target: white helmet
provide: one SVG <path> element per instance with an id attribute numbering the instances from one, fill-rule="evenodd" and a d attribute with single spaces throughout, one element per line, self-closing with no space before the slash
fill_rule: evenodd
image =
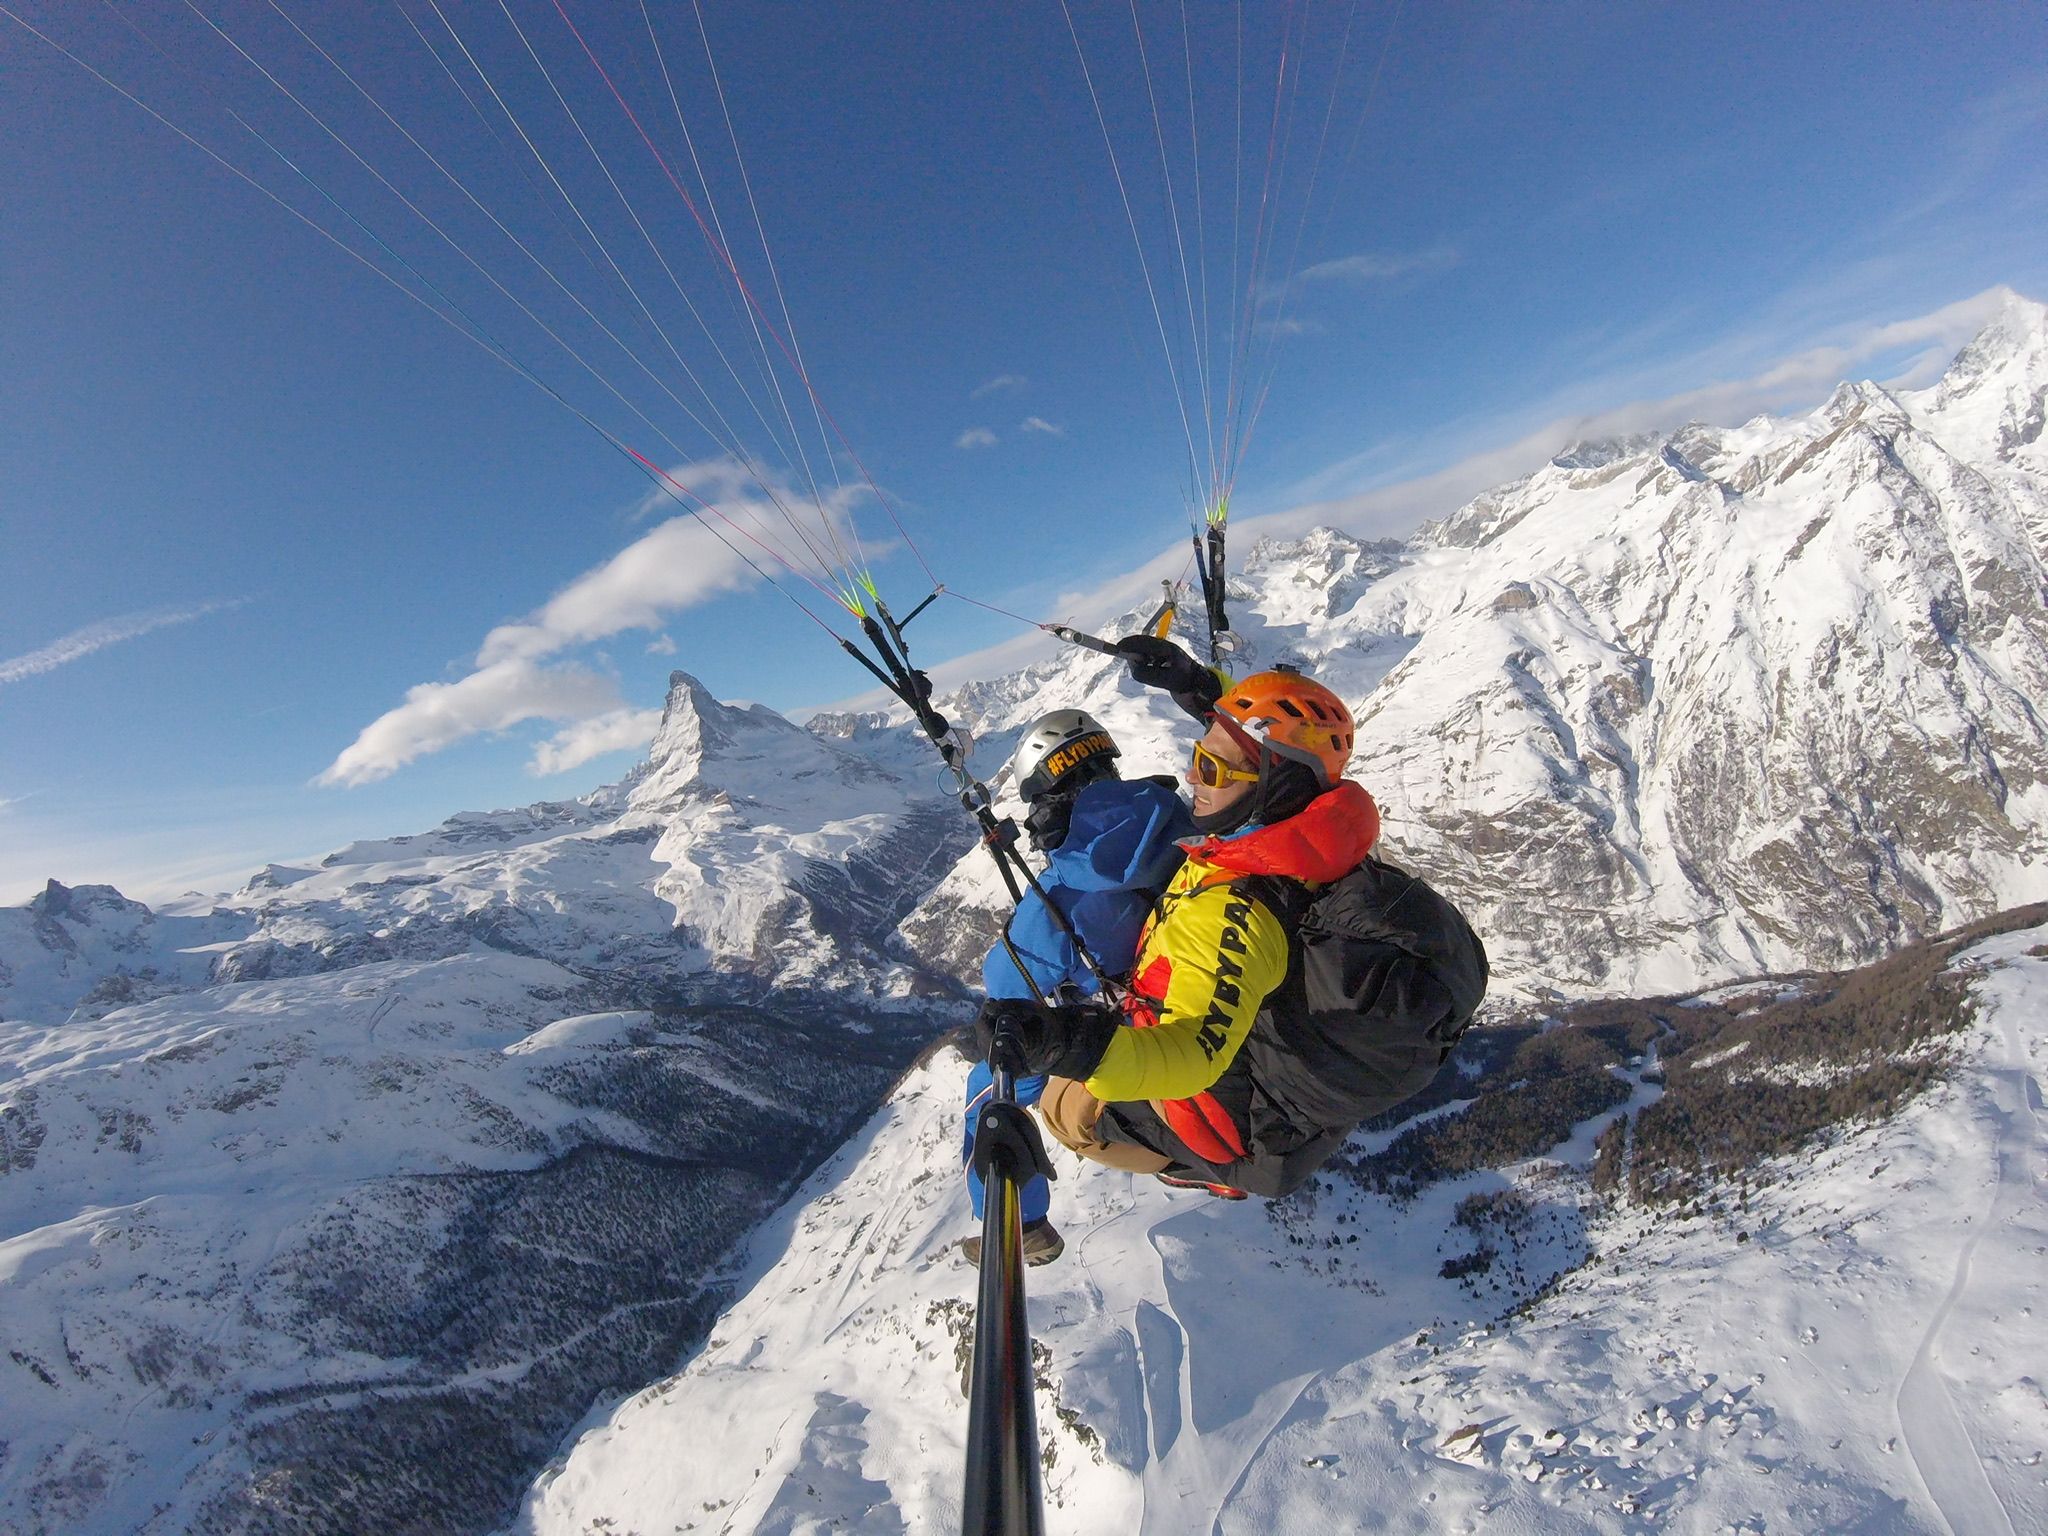
<path id="1" fill-rule="evenodd" d="M 1060 788 L 1076 788 L 1097 778 L 1116 775 L 1111 762 L 1121 754 L 1106 729 L 1091 715 L 1076 708 L 1048 712 L 1029 727 L 1012 757 L 1010 765 L 1019 796 L 1027 805 Z"/>

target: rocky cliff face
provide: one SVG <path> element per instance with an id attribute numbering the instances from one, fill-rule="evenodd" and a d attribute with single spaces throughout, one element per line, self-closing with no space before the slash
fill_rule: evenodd
<path id="1" fill-rule="evenodd" d="M 1372 590 L 1350 617 L 1367 630 L 1416 635 L 1416 647 L 1361 705 L 1360 775 L 1384 798 L 1393 828 L 1479 910 L 1506 966 L 1557 987 L 1650 988 L 1719 972 L 1849 963 L 2044 891 L 2048 738 L 2034 705 L 2048 676 L 2042 530 L 2048 497 L 2036 420 L 2048 379 L 2048 322 L 2040 306 L 2017 304 L 1933 390 L 1895 397 L 1871 384 L 1846 385 L 1812 417 L 1575 450 L 1523 481 L 1475 502 L 1418 539 L 1411 563 Z"/>

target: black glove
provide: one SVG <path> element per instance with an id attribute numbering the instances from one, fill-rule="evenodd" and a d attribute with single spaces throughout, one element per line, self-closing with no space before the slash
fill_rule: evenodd
<path id="1" fill-rule="evenodd" d="M 991 999 L 984 1004 L 976 1023 L 977 1046 L 984 1059 L 988 1056 L 998 1031 L 1008 1032 L 1017 1040 L 1025 1074 L 1047 1073 L 1082 1081 L 1095 1071 L 1120 1025 L 1116 1015 L 1100 1008 L 1084 1006 L 1040 1005 L 1025 1000 Z"/>
<path id="2" fill-rule="evenodd" d="M 1132 676 L 1141 686 L 1167 690 L 1181 708 L 1198 719 L 1205 719 L 1222 693 L 1223 681 L 1213 669 L 1204 667 L 1173 641 L 1147 634 L 1133 634 L 1117 641 L 1116 651 L 1127 660 Z"/>

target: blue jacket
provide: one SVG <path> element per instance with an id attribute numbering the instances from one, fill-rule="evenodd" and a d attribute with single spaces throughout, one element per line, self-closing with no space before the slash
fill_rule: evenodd
<path id="1" fill-rule="evenodd" d="M 1077 795 L 1067 837 L 1052 854 L 1038 881 L 1106 972 L 1119 978 L 1130 970 L 1142 927 L 1154 901 L 1184 861 L 1178 840 L 1197 835 L 1189 810 L 1174 790 L 1154 780 L 1098 780 Z M 1009 922 L 1008 933 L 1032 978 L 1047 995 L 1063 983 L 1072 983 L 1085 996 L 1098 991 L 1096 980 L 1036 894 L 1028 890 Z M 1033 994 L 1000 942 L 991 949 L 984 963 L 984 987 L 988 997 L 1027 999 Z"/>

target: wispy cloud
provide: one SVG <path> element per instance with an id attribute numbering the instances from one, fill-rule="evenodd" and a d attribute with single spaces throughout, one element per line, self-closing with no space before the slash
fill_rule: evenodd
<path id="1" fill-rule="evenodd" d="M 657 630 L 674 613 L 757 579 L 739 552 L 692 515 L 670 517 L 602 564 L 577 577 L 527 618 L 492 629 L 483 640 L 469 674 L 454 681 L 423 683 L 408 690 L 403 702 L 371 722 L 314 782 L 352 787 L 388 777 L 406 764 L 480 733 L 499 731 L 535 719 L 572 727 L 538 749 L 535 760 L 566 761 L 579 748 L 575 729 L 610 716 L 614 735 L 626 710 L 613 680 L 573 663 L 544 664 L 568 649 L 634 629 Z M 808 561 L 773 504 L 749 474 L 728 460 L 678 466 L 674 475 L 736 524 Z M 813 538 L 825 542 L 828 528 L 844 528 L 858 491 L 832 494 L 820 507 L 786 487 L 775 488 L 780 501 L 814 526 Z"/>
<path id="2" fill-rule="evenodd" d="M 1461 257 L 1455 248 L 1442 245 L 1420 251 L 1359 253 L 1314 264 L 1297 274 L 1296 282 L 1317 284 L 1340 283 L 1361 284 L 1388 280 L 1420 273 L 1443 271 L 1457 264 Z"/>
<path id="3" fill-rule="evenodd" d="M 1025 417 L 1020 426 L 1021 431 L 1044 434 L 1064 438 L 1067 434 L 1065 428 L 1054 424 L 1036 415 Z"/>
<path id="4" fill-rule="evenodd" d="M 565 772 L 606 753 L 644 747 L 653 737 L 664 715 L 660 708 L 636 710 L 620 709 L 573 724 L 536 746 L 527 770 L 540 777 Z"/>
<path id="5" fill-rule="evenodd" d="M 994 446 L 998 441 L 997 435 L 992 431 L 984 427 L 975 427 L 963 431 L 955 440 L 955 448 L 969 450 Z"/>
<path id="6" fill-rule="evenodd" d="M 1492 445 L 1459 458 L 1451 467 L 1361 495 L 1345 494 L 1366 472 L 1385 473 L 1385 452 L 1378 446 L 1348 457 L 1297 483 L 1283 499 L 1299 499 L 1328 522 L 1350 507 L 1363 521 L 1338 525 L 1378 535 L 1410 528 L 1418 518 L 1454 510 L 1459 501 L 1440 504 L 1454 493 L 1460 500 L 1529 471 L 1571 442 L 1680 426 L 1691 420 L 1729 426 L 1763 413 L 1813 407 L 1834 386 L 1868 365 L 1908 356 L 1900 366 L 1905 380 L 1926 381 L 2014 296 L 2001 285 L 1906 320 L 1869 319 L 1834 328 L 1826 341 L 1758 363 L 1759 354 L 1769 356 L 1756 337 L 1734 335 L 1659 368 L 1662 376 L 1708 377 L 1747 364 L 1749 370 L 1680 392 L 1644 395 L 1589 411 L 1564 410 L 1558 400 L 1536 402 L 1511 420 L 1471 424 L 1462 432 L 1467 441 L 1491 439 Z M 1578 398 L 1600 385 L 1574 385 Z M 1609 380 L 1619 394 L 1624 381 Z"/>
<path id="7" fill-rule="evenodd" d="M 1286 278 L 1266 283 L 1259 291 L 1260 303 L 1282 313 L 1293 301 L 1306 299 L 1312 290 L 1362 289 L 1374 285 L 1444 271 L 1455 266 L 1463 259 L 1455 247 L 1440 245 L 1421 250 L 1405 252 L 1361 252 L 1316 263 Z M 1318 330 L 1316 323 L 1278 313 L 1260 319 L 1259 328 L 1274 335 L 1296 335 Z"/>
<path id="8" fill-rule="evenodd" d="M 231 599 L 181 607 L 163 607 L 118 616 L 76 629 L 42 648 L 0 662 L 0 686 L 50 672 L 111 646 L 140 637 L 154 631 L 243 606 L 247 599 Z"/>
<path id="9" fill-rule="evenodd" d="M 2048 82 L 2036 73 L 1967 102 L 1957 122 L 1947 131 L 1948 158 L 1932 188 L 1900 209 L 1893 219 L 1894 225 L 1913 224 L 1969 195 L 2002 169 L 2011 154 L 2025 155 L 2039 168 L 2038 146 L 2048 131 Z"/>
<path id="10" fill-rule="evenodd" d="M 677 653 L 678 648 L 674 640 L 665 633 L 658 636 L 646 646 L 646 654 L 657 656 L 671 656 Z"/>
<path id="11" fill-rule="evenodd" d="M 987 380 L 972 391 L 969 398 L 973 400 L 979 400 L 994 394 L 1019 391 L 1024 388 L 1028 381 L 1024 376 L 1013 374 L 1002 374 Z"/>

